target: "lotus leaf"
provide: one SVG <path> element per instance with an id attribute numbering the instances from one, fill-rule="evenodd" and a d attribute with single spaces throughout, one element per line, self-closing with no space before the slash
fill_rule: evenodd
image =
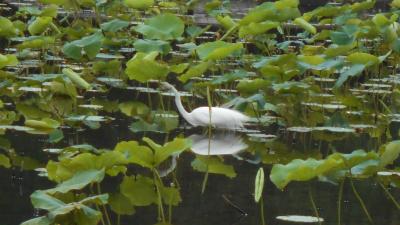
<path id="1" fill-rule="evenodd" d="M 178 17 L 172 14 L 160 14 L 145 21 L 145 23 L 137 26 L 135 29 L 138 32 L 144 35 L 148 39 L 171 40 L 180 38 L 184 31 L 184 24 L 182 20 Z"/>
<path id="2" fill-rule="evenodd" d="M 151 168 L 153 168 L 154 162 L 154 158 L 153 153 L 150 148 L 149 148 L 145 146 L 140 146 L 137 142 L 133 141 L 126 142 L 124 141 L 119 143 L 118 143 L 114 149 L 114 151 L 116 151 L 122 153 L 126 160 L 130 163 L 134 163 L 144 167 Z"/>
<path id="3" fill-rule="evenodd" d="M 8 18 L 0 16 L 0 37 L 5 37 L 7 38 L 15 36 L 17 33 L 16 27 L 15 29 L 13 22 L 8 19 Z"/>
<path id="4" fill-rule="evenodd" d="M 191 67 L 183 74 L 179 77 L 179 80 L 185 83 L 186 82 L 190 79 L 194 77 L 198 77 L 203 75 L 209 68 L 212 64 L 212 62 L 210 61 L 205 61 Z"/>
<path id="5" fill-rule="evenodd" d="M 8 157 L 3 154 L 0 154 L 0 166 L 2 166 L 6 168 L 10 168 L 11 167 L 10 160 Z"/>
<path id="6" fill-rule="evenodd" d="M 18 60 L 16 56 L 15 55 L 7 54 L 9 55 L 4 55 L 0 54 L 0 69 L 4 68 L 6 66 L 16 66 L 18 64 Z"/>
<path id="7" fill-rule="evenodd" d="M 135 177 L 131 176 L 125 176 L 120 186 L 120 190 L 123 195 L 127 197 L 134 206 L 147 206 L 157 202 L 157 196 L 156 192 L 154 188 L 154 184 L 153 179 L 143 176 L 139 175 Z"/>
<path id="8" fill-rule="evenodd" d="M 196 48 L 196 52 L 200 58 L 200 59 L 205 60 L 217 60 L 222 59 L 234 53 L 243 49 L 243 45 L 240 43 L 229 43 L 222 41 L 217 41 L 213 42 L 209 42 L 201 45 Z"/>
<path id="9" fill-rule="evenodd" d="M 84 171 L 76 173 L 69 179 L 61 183 L 56 187 L 51 189 L 45 190 L 45 192 L 50 194 L 61 193 L 66 193 L 72 190 L 79 190 L 92 183 L 100 183 L 103 179 L 105 174 L 105 170 L 86 170 L 88 171 Z"/>
<path id="10" fill-rule="evenodd" d="M 35 35 L 43 33 L 50 25 L 52 22 L 52 18 L 50 17 L 38 17 L 28 26 L 28 30 L 31 35 Z"/>
<path id="11" fill-rule="evenodd" d="M 137 51 L 147 53 L 156 51 L 165 55 L 169 53 L 171 51 L 171 47 L 169 43 L 165 41 L 157 40 L 145 40 L 139 39 L 134 42 L 134 46 Z"/>
<path id="12" fill-rule="evenodd" d="M 360 74 L 364 71 L 365 67 L 365 65 L 361 64 L 357 64 L 353 65 L 340 74 L 339 79 L 336 81 L 335 86 L 337 88 L 342 86 L 344 82 L 345 82 L 351 77 L 352 77 L 356 76 Z"/>
<path id="13" fill-rule="evenodd" d="M 236 177 L 236 173 L 234 170 L 233 166 L 224 164 L 219 158 L 215 157 L 200 156 L 196 156 L 196 158 L 191 164 L 194 170 L 201 172 L 207 172 L 215 174 L 219 174 L 224 175 L 230 178 L 232 178 Z"/>
<path id="14" fill-rule="evenodd" d="M 135 9 L 139 9 L 143 10 L 148 8 L 154 5 L 154 0 L 124 0 L 124 3 L 129 7 Z"/>
<path id="15" fill-rule="evenodd" d="M 140 82 L 145 82 L 153 79 L 160 80 L 164 80 L 169 72 L 169 70 L 167 66 L 159 63 L 154 60 L 154 53 L 158 52 L 151 52 L 147 54 L 139 52 L 132 59 L 127 62 L 127 67 L 125 71 L 129 78 L 136 80 Z"/>
<path id="16" fill-rule="evenodd" d="M 259 168 L 259 169 L 256 175 L 255 182 L 255 192 L 254 196 L 255 202 L 259 202 L 262 196 L 262 194 L 264 186 L 264 172 L 263 168 Z"/>
<path id="17" fill-rule="evenodd" d="M 109 203 L 111 210 L 120 215 L 131 215 L 135 213 L 135 210 L 133 206 L 130 202 L 129 198 L 120 193 L 114 193 L 116 194 L 111 194 L 109 199 Z"/>
<path id="18" fill-rule="evenodd" d="M 299 17 L 294 20 L 294 24 L 298 25 L 305 30 L 312 34 L 316 34 L 317 32 L 316 28 L 313 25 L 308 22 L 303 18 Z"/>
<path id="19" fill-rule="evenodd" d="M 62 50 L 64 54 L 68 57 L 73 59 L 78 60 L 82 58 L 82 52 L 83 52 L 91 59 L 95 57 L 99 52 L 101 48 L 101 43 L 103 38 L 103 34 L 100 32 L 95 32 L 95 33 L 89 36 L 83 37 L 82 39 L 69 42 L 64 45 Z"/>
<path id="20" fill-rule="evenodd" d="M 190 148 L 191 144 L 190 140 L 186 139 L 179 138 L 175 138 L 173 141 L 169 142 L 162 146 L 155 143 L 155 142 L 148 138 L 143 138 L 143 142 L 144 140 L 154 151 L 154 160 L 155 166 L 159 165 L 161 163 L 166 160 L 170 156 L 179 154 L 184 151 Z"/>
<path id="21" fill-rule="evenodd" d="M 113 19 L 113 20 L 103 23 L 100 26 L 102 30 L 109 32 L 116 32 L 120 30 L 129 26 L 129 22 L 123 20 L 117 19 Z"/>
<path id="22" fill-rule="evenodd" d="M 389 143 L 384 147 L 384 151 L 381 153 L 380 160 L 381 158 L 379 166 L 382 168 L 386 167 L 388 165 L 393 164 L 394 161 L 399 157 L 400 153 L 400 141 L 393 141 Z"/>

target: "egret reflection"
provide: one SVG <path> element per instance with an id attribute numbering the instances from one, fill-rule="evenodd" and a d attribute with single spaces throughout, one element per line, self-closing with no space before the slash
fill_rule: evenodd
<path id="1" fill-rule="evenodd" d="M 194 134 L 188 137 L 188 138 L 192 140 L 192 145 L 191 149 L 195 154 L 202 155 L 229 155 L 236 154 L 246 149 L 248 146 L 243 140 L 241 136 L 234 132 L 220 132 L 212 134 L 210 140 L 207 134 L 200 135 L 198 134 Z"/>

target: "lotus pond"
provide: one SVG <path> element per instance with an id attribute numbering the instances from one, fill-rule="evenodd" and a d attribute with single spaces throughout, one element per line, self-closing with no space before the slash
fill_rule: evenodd
<path id="1" fill-rule="evenodd" d="M 400 225 L 400 70 L 400 1 L 351 1 L 339 0 L 314 3 L 296 0 L 263 1 L 195 0 L 40 0 L 35 1 L 1 1 L 0 6 L 0 189 L 0 222 L 5 225 L 97 225 L 113 225 L 136 224 L 144 225 L 267 224 L 297 224 L 358 225 L 365 224 Z M 165 80 L 179 89 L 183 106 L 189 111 L 201 106 L 229 108 L 250 117 L 244 128 L 231 130 L 216 128 L 213 124 L 203 127 L 193 127 L 180 115 L 174 100 L 176 95 L 159 87 Z"/>

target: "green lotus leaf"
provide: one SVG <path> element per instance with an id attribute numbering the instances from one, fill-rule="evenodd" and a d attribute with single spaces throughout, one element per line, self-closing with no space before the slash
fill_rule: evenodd
<path id="1" fill-rule="evenodd" d="M 317 32 L 316 28 L 311 24 L 308 22 L 303 18 L 299 17 L 300 18 L 296 18 L 293 22 L 295 22 L 293 23 L 299 26 L 305 30 L 312 34 L 316 34 Z"/>
<path id="2" fill-rule="evenodd" d="M 361 64 L 367 66 L 367 67 L 370 66 L 377 64 L 381 63 L 380 62 L 378 57 L 367 53 L 360 52 L 356 52 L 347 56 L 347 61 L 351 62 L 353 64 Z"/>
<path id="3" fill-rule="evenodd" d="M 91 88 L 91 85 L 87 82 L 79 75 L 71 69 L 69 68 L 64 68 L 62 71 L 62 73 L 68 77 L 73 83 L 79 87 L 87 90 Z"/>
<path id="4" fill-rule="evenodd" d="M 217 60 L 222 59 L 230 55 L 243 49 L 243 44 L 241 43 L 229 43 L 222 41 L 216 41 L 214 42 L 210 42 L 203 44 L 199 45 L 196 49 L 196 52 L 200 58 L 200 59 L 205 60 Z"/>
<path id="5" fill-rule="evenodd" d="M 264 171 L 262 167 L 260 167 L 256 175 L 255 182 L 255 187 L 254 196 L 255 202 L 259 202 L 262 196 L 262 194 L 264 187 Z"/>
<path id="6" fill-rule="evenodd" d="M 160 80 L 165 80 L 166 76 L 168 75 L 169 71 L 168 66 L 161 64 L 154 60 L 155 56 L 157 56 L 158 52 L 151 52 L 147 54 L 139 52 L 132 59 L 127 62 L 127 67 L 125 71 L 129 78 L 136 80 L 140 82 L 145 82 L 153 79 Z"/>
<path id="7" fill-rule="evenodd" d="M 178 189 L 174 187 L 162 187 L 161 190 L 161 194 L 163 201 L 166 205 L 170 205 L 177 206 L 182 200 L 180 194 L 179 189 Z"/>
<path id="8" fill-rule="evenodd" d="M 355 37 L 352 35 L 345 32 L 336 31 L 332 31 L 334 32 L 331 32 L 330 36 L 333 43 L 339 45 L 348 45 L 352 44 L 355 40 Z"/>
<path id="9" fill-rule="evenodd" d="M 78 190 L 82 189 L 88 185 L 92 183 L 100 183 L 103 179 L 105 174 L 105 170 L 85 170 L 87 171 L 78 172 L 74 174 L 71 178 L 61 183 L 56 187 L 51 189 L 45 190 L 45 192 L 50 194 L 61 193 L 66 193 L 72 190 Z"/>
<path id="10" fill-rule="evenodd" d="M 135 209 L 131 203 L 130 202 L 129 198 L 120 193 L 114 193 L 116 194 L 111 194 L 109 199 L 109 203 L 111 210 L 120 215 L 132 215 L 135 213 Z"/>
<path id="11" fill-rule="evenodd" d="M 116 32 L 120 30 L 129 26 L 129 22 L 123 20 L 117 19 L 113 19 L 113 20 L 103 23 L 100 26 L 102 30 L 109 32 Z"/>
<path id="12" fill-rule="evenodd" d="M 357 2 L 351 5 L 351 9 L 353 12 L 357 12 L 373 8 L 375 5 L 376 1 L 374 0 L 368 0 L 361 2 Z"/>
<path id="13" fill-rule="evenodd" d="M 23 43 L 22 43 L 16 46 L 19 50 L 28 49 L 43 49 L 47 48 L 55 43 L 55 39 L 54 37 L 40 36 L 32 36 L 27 38 L 26 39 Z"/>
<path id="14" fill-rule="evenodd" d="M 198 77 L 203 75 L 209 68 L 212 64 L 212 62 L 210 61 L 205 61 L 191 67 L 183 74 L 179 77 L 179 80 L 185 83 L 190 79 L 194 77 Z"/>
<path id="15" fill-rule="evenodd" d="M 121 184 L 120 185 L 120 189 L 121 193 L 129 199 L 132 205 L 137 206 L 147 206 L 157 202 L 157 194 L 155 190 L 154 185 L 153 179 L 140 175 L 135 177 L 131 176 L 125 176 Z"/>
<path id="16" fill-rule="evenodd" d="M 366 67 L 362 64 L 356 64 L 354 65 L 353 65 L 349 68 L 345 70 L 345 71 L 341 73 L 337 81 L 336 82 L 334 87 L 336 87 L 337 88 L 342 86 L 344 82 L 345 82 L 351 77 L 357 76 L 363 72 Z"/>
<path id="17" fill-rule="evenodd" d="M 68 42 L 64 45 L 62 50 L 64 54 L 68 57 L 73 59 L 78 60 L 82 58 L 82 51 L 91 59 L 95 57 L 99 52 L 101 48 L 101 44 L 103 39 L 103 34 L 99 31 L 89 36 L 83 37 L 82 39 L 73 41 L 72 42 Z"/>
<path id="18" fill-rule="evenodd" d="M 0 69 L 4 68 L 6 66 L 16 66 L 18 64 L 18 60 L 16 56 L 17 55 L 7 54 L 9 55 L 4 55 L 0 54 Z"/>
<path id="19" fill-rule="evenodd" d="M 329 174 L 336 173 L 341 170 L 345 172 L 340 174 L 345 174 L 347 170 L 355 167 L 355 171 L 361 171 L 361 167 L 356 167 L 365 162 L 369 160 L 378 160 L 378 155 L 374 152 L 366 152 L 362 150 L 356 150 L 349 154 L 335 153 L 329 156 L 325 159 L 319 160 L 311 158 L 306 160 L 296 159 L 292 161 L 285 165 L 279 164 L 275 164 L 272 168 L 270 176 L 271 181 L 280 189 L 282 189 L 288 185 L 292 181 L 306 181 L 310 180 L 319 176 L 323 176 Z M 363 167 L 366 168 L 367 166 Z"/>
<path id="20" fill-rule="evenodd" d="M 128 116 L 139 116 L 143 117 L 147 116 L 150 112 L 150 111 L 149 107 L 145 104 L 141 102 L 130 101 L 128 102 L 123 102 L 118 105 L 118 107 L 122 113 Z"/>
<path id="21" fill-rule="evenodd" d="M 169 42 L 164 41 L 160 40 L 147 40 L 139 39 L 134 42 L 134 46 L 137 51 L 146 53 L 153 52 L 155 51 L 165 55 L 169 53 L 171 51 L 171 47 L 169 43 Z"/>
<path id="22" fill-rule="evenodd" d="M 38 17 L 28 26 L 28 30 L 31 35 L 35 35 L 43 33 L 50 25 L 52 22 L 52 17 Z"/>
<path id="23" fill-rule="evenodd" d="M 0 37 L 5 37 L 7 38 L 15 36 L 17 33 L 16 27 L 15 29 L 13 22 L 8 19 L 8 18 L 0 16 Z"/>
<path id="24" fill-rule="evenodd" d="M 180 38 L 184 31 L 185 26 L 182 20 L 178 17 L 172 14 L 160 14 L 145 21 L 144 24 L 139 25 L 134 29 L 139 33 L 143 34 L 146 39 L 172 40 Z"/>
<path id="25" fill-rule="evenodd" d="M 115 146 L 114 151 L 116 151 L 122 153 L 126 160 L 130 163 L 134 163 L 144 167 L 151 168 L 153 168 L 154 163 L 154 159 L 153 152 L 148 147 L 139 145 L 137 142 L 133 141 L 128 141 L 130 142 L 122 141 L 124 142 L 120 142 Z"/>
<path id="26" fill-rule="evenodd" d="M 186 150 L 191 147 L 191 142 L 189 139 L 177 138 L 170 142 L 168 142 L 162 146 L 157 144 L 153 141 L 150 139 L 146 137 L 142 139 L 154 150 L 154 160 L 155 166 L 159 165 L 169 157 L 180 153 Z"/>
<path id="27" fill-rule="evenodd" d="M 36 130 L 31 132 L 33 132 L 46 133 L 51 133 L 52 131 L 60 126 L 60 122 L 57 121 L 49 118 L 45 118 L 41 120 L 36 120 L 28 119 L 30 120 L 25 120 L 25 126 L 34 128 Z"/>
<path id="28" fill-rule="evenodd" d="M 10 160 L 6 155 L 2 154 L 0 154 L 0 166 L 2 166 L 6 168 L 10 168 L 11 166 Z"/>
<path id="29" fill-rule="evenodd" d="M 148 8 L 154 5 L 154 0 L 124 0 L 124 3 L 129 7 L 134 9 L 138 9 L 143 10 Z"/>
<path id="30" fill-rule="evenodd" d="M 279 23 L 278 22 L 266 21 L 265 22 L 255 23 L 253 22 L 248 24 L 244 26 L 241 26 L 239 30 L 239 37 L 242 38 L 243 38 L 250 35 L 257 35 L 265 33 L 270 30 L 278 27 L 279 25 Z"/>
<path id="31" fill-rule="evenodd" d="M 230 178 L 232 178 L 236 177 L 236 173 L 233 167 L 234 166 L 224 164 L 222 160 L 220 158 L 214 157 L 200 156 L 196 156 L 196 158 L 191 164 L 194 170 L 201 172 L 208 172 L 214 174 L 219 174 L 224 175 Z"/>
<path id="32" fill-rule="evenodd" d="M 400 153 L 400 141 L 393 141 L 385 145 L 385 146 L 383 151 L 380 156 L 380 162 L 379 166 L 382 168 L 386 167 L 388 165 L 393 164 L 394 161 L 399 157 Z"/>
<path id="33" fill-rule="evenodd" d="M 230 16 L 225 16 L 217 15 L 216 20 L 227 30 L 228 30 L 237 25 Z"/>

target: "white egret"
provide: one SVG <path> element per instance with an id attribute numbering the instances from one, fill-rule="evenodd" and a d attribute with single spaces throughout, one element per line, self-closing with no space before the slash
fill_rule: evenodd
<path id="1" fill-rule="evenodd" d="M 243 128 L 245 122 L 249 120 L 249 117 L 235 110 L 219 107 L 211 107 L 211 124 L 213 127 L 225 129 L 238 129 Z M 210 111 L 208 106 L 200 107 L 196 108 L 190 113 L 185 110 L 183 106 L 180 98 L 181 94 L 176 90 L 174 86 L 166 82 L 161 82 L 162 88 L 167 89 L 171 91 L 175 94 L 175 102 L 179 112 L 185 120 L 189 123 L 194 126 L 209 126 L 210 120 Z"/>

